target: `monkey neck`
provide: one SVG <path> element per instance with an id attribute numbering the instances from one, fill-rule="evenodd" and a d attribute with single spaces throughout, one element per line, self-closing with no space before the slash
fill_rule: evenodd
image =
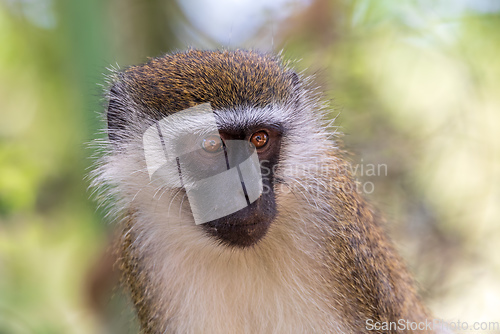
<path id="1" fill-rule="evenodd" d="M 209 333 L 268 332 L 272 328 L 279 332 L 290 333 L 302 328 L 307 332 L 330 332 L 336 328 L 338 333 L 343 332 L 341 323 L 324 298 L 326 292 L 321 281 L 323 275 L 317 275 L 322 268 L 318 246 L 310 239 L 306 241 L 289 237 L 277 228 L 255 247 L 246 249 L 228 249 L 221 245 L 203 246 L 199 248 L 171 244 L 165 256 L 161 258 L 156 254 L 156 263 L 151 262 L 151 255 L 136 242 L 139 231 L 127 229 L 121 266 L 126 284 L 130 290 L 141 322 L 147 333 L 168 332 L 188 333 L 205 332 Z"/>

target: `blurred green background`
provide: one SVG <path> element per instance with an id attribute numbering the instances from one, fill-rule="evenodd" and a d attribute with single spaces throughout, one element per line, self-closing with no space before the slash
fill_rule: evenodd
<path id="1" fill-rule="evenodd" d="M 273 2 L 244 0 L 141 1 L 137 0 L 0 0 L 0 333 L 118 333 L 133 332 L 131 311 L 123 310 L 118 291 L 104 307 L 93 302 L 89 286 L 103 259 L 112 224 L 90 198 L 86 176 L 95 153 L 88 143 L 102 136 L 99 112 L 104 111 L 103 87 L 108 66 L 121 67 L 145 61 L 149 57 L 190 46 L 201 48 L 248 47 L 277 52 L 282 50 L 285 59 L 296 60 L 295 67 L 314 77 L 332 103 L 331 117 L 335 118 L 356 166 L 387 165 L 387 174 L 373 175 L 358 169 L 357 177 L 388 221 L 389 230 L 419 282 L 422 295 L 437 317 L 450 321 L 500 321 L 500 2 L 495 0 L 413 1 L 381 0 L 281 0 Z"/>

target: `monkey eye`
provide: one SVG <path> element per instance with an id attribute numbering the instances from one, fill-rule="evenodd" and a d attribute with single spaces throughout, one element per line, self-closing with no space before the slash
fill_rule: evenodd
<path id="1" fill-rule="evenodd" d="M 203 139 L 201 143 L 203 150 L 209 153 L 217 153 L 223 150 L 223 144 L 222 140 L 220 136 L 213 134 L 215 135 L 210 135 Z"/>
<path id="2" fill-rule="evenodd" d="M 250 140 L 251 143 L 258 149 L 262 148 L 263 147 L 268 143 L 269 137 L 267 132 L 263 131 L 258 131 L 251 135 Z"/>

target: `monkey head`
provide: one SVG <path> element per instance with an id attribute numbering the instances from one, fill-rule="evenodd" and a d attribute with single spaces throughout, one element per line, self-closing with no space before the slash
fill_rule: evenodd
<path id="1" fill-rule="evenodd" d="M 297 203 L 287 205 L 286 198 L 302 196 L 296 173 L 317 162 L 331 146 L 322 123 L 322 109 L 316 100 L 316 95 L 306 89 L 307 82 L 285 65 L 279 57 L 252 51 L 203 51 L 191 50 L 154 59 L 145 64 L 131 67 L 112 76 L 107 117 L 110 153 L 101 174 L 106 183 L 113 185 L 125 209 L 134 211 L 136 215 L 147 215 L 155 229 L 161 228 L 179 231 L 185 228 L 187 233 L 204 233 L 197 240 L 242 248 L 255 245 L 267 235 L 277 217 L 292 214 L 297 208 Z M 317 183 L 317 175 L 310 180 Z"/>

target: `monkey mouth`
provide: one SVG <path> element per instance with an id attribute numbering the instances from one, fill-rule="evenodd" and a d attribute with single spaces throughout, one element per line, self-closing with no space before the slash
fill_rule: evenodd
<path id="1" fill-rule="evenodd" d="M 274 199 L 265 201 L 262 197 L 247 207 L 232 214 L 206 223 L 201 225 L 205 230 L 208 235 L 217 239 L 224 245 L 242 248 L 253 246 L 261 240 L 266 234 L 270 226 L 276 215 L 276 212 Z"/>

